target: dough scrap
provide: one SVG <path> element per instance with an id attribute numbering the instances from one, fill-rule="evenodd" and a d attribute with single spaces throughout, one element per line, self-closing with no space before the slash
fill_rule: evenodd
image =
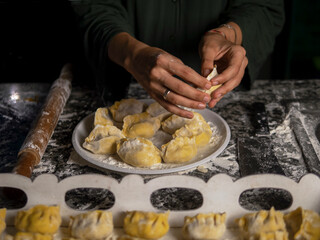
<path id="1" fill-rule="evenodd" d="M 6 218 L 6 208 L 1 208 L 0 211 L 0 236 L 1 234 L 5 229 L 6 227 L 5 216 Z"/>
<path id="2" fill-rule="evenodd" d="M 114 126 L 109 126 L 97 125 L 90 133 L 83 144 L 83 147 L 88 150 L 96 154 L 112 154 L 116 153 L 116 145 L 117 143 L 120 139 L 125 137 L 121 131 L 121 130 Z"/>
<path id="3" fill-rule="evenodd" d="M 243 239 L 255 240 L 261 239 L 262 236 L 267 237 L 275 237 L 270 239 L 279 240 L 276 237 L 280 237 L 281 240 L 288 240 L 288 231 L 287 233 L 283 212 L 277 211 L 272 207 L 270 211 L 262 210 L 252 213 L 245 214 L 244 216 L 235 220 L 240 230 L 240 234 Z M 265 238 L 268 239 L 270 238 Z"/>
<path id="4" fill-rule="evenodd" d="M 69 227 L 70 235 L 75 238 L 93 240 L 103 239 L 107 237 L 112 233 L 113 229 L 113 220 L 112 213 L 108 211 L 99 210 L 91 211 L 73 216 L 70 217 Z"/>
<path id="5" fill-rule="evenodd" d="M 138 167 L 149 167 L 155 164 L 161 163 L 161 153 L 159 149 L 155 147 L 151 141 L 145 138 L 137 137 L 135 138 L 126 138 L 122 139 L 117 145 L 117 152 L 120 158 L 126 163 L 133 166 Z"/>
<path id="6" fill-rule="evenodd" d="M 197 153 L 197 148 L 196 144 L 195 139 L 193 136 L 192 138 L 186 137 L 176 137 L 165 144 L 161 146 L 163 162 L 168 163 L 182 163 L 190 161 L 193 157 L 195 157 Z"/>
<path id="7" fill-rule="evenodd" d="M 58 206 L 37 205 L 25 211 L 19 211 L 16 216 L 15 221 L 15 228 L 20 231 L 28 232 L 32 233 L 49 234 L 53 234 L 57 232 L 61 224 L 60 207 Z"/>
<path id="8" fill-rule="evenodd" d="M 173 114 L 169 112 L 164 108 L 157 102 L 153 102 L 155 103 L 152 103 L 147 107 L 146 112 L 150 114 L 153 117 L 157 117 L 161 121 L 165 120 L 167 118 Z"/>
<path id="9" fill-rule="evenodd" d="M 289 213 L 284 215 L 284 219 L 288 230 L 290 239 L 298 240 L 302 239 L 309 240 L 319 240 L 320 238 L 320 218 L 319 214 L 310 210 L 304 209 L 300 207 L 297 208 L 297 209 Z"/>
<path id="10" fill-rule="evenodd" d="M 212 135 L 212 131 L 209 125 L 200 113 L 194 112 L 194 117 L 189 121 L 182 127 L 176 131 L 173 135 L 174 138 L 179 136 L 180 137 L 195 137 L 195 140 L 197 147 L 202 147 L 207 145 L 210 141 Z"/>
<path id="11" fill-rule="evenodd" d="M 136 99 L 123 99 L 119 101 L 117 101 L 110 107 L 109 108 L 110 111 L 114 120 L 118 122 L 122 122 L 125 116 L 135 114 L 139 113 L 142 113 L 145 107 L 145 103 L 142 102 Z"/>
<path id="12" fill-rule="evenodd" d="M 109 115 L 109 113 L 108 108 L 98 108 L 95 113 L 94 122 L 94 126 L 101 125 L 105 126 L 108 125 L 113 125 L 113 122 Z"/>
<path id="13" fill-rule="evenodd" d="M 172 115 L 162 122 L 161 121 L 161 126 L 163 130 L 164 131 L 172 135 L 172 134 L 176 133 L 174 132 L 184 126 L 187 122 L 191 121 L 191 119 L 181 117 L 177 115 L 174 114 Z"/>
<path id="14" fill-rule="evenodd" d="M 226 228 L 225 220 L 226 221 L 226 213 L 209 213 L 205 214 L 201 213 L 195 216 L 191 217 L 187 216 L 184 219 L 184 224 L 182 230 L 182 234 L 185 239 L 220 239 L 225 232 Z"/>
<path id="15" fill-rule="evenodd" d="M 123 228 L 126 234 L 131 236 L 136 237 L 147 239 L 157 239 L 163 237 L 167 233 L 169 229 L 169 225 L 168 221 L 169 213 L 168 211 L 164 213 L 147 212 L 141 211 L 128 211 L 125 216 Z"/>
<path id="16" fill-rule="evenodd" d="M 160 127 L 160 120 L 156 118 L 151 117 L 147 112 L 142 112 L 144 113 L 135 114 L 126 116 L 123 120 L 123 128 L 122 130 L 124 135 L 131 138 L 138 137 L 150 138 L 153 137 Z"/>

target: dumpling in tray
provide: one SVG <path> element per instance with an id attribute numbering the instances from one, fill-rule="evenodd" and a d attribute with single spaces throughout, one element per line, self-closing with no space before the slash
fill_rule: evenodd
<path id="1" fill-rule="evenodd" d="M 103 126 L 109 125 L 113 126 L 113 122 L 109 115 L 109 113 L 108 108 L 98 108 L 95 113 L 94 122 L 94 126 L 101 125 L 105 125 Z"/>
<path id="2" fill-rule="evenodd" d="M 304 209 L 300 207 L 295 210 L 285 215 L 284 218 L 287 228 L 289 233 L 290 239 L 298 240 L 300 239 L 313 240 L 320 239 L 320 218 L 319 214 L 310 210 L 308 210 Z"/>
<path id="3" fill-rule="evenodd" d="M 136 138 L 126 138 L 121 140 L 117 145 L 117 152 L 120 158 L 126 163 L 133 166 L 138 167 L 150 167 L 155 164 L 161 163 L 161 153 L 159 149 L 155 147 L 151 141 L 145 138 L 138 137 Z"/>
<path id="4" fill-rule="evenodd" d="M 153 102 L 155 103 L 152 103 L 147 107 L 146 112 L 150 114 L 152 117 L 156 117 L 159 118 L 160 121 L 162 121 L 169 117 L 169 116 L 173 114 L 169 112 L 164 108 L 157 102 Z"/>
<path id="5" fill-rule="evenodd" d="M 168 218 L 169 216 L 169 212 L 161 213 L 150 212 L 138 211 L 130 211 L 125 214 L 123 228 L 125 233 L 131 236 L 146 239 L 158 239 L 164 236 L 168 232 L 169 228 Z"/>
<path id="6" fill-rule="evenodd" d="M 47 234 L 55 234 L 58 230 L 60 226 L 61 222 L 60 207 L 56 206 L 37 205 L 25 211 L 23 209 L 17 213 L 15 220 L 15 228 L 19 231 L 34 233 Z"/>
<path id="7" fill-rule="evenodd" d="M 225 213 L 219 214 L 221 213 L 209 213 L 205 214 L 201 213 L 194 216 L 192 217 L 186 216 L 184 220 L 184 224 L 182 230 L 182 232 L 184 239 L 220 239 L 223 235 L 226 229 L 226 225 L 225 223 L 226 219 L 226 215 Z"/>
<path id="8" fill-rule="evenodd" d="M 279 240 L 284 240 L 288 239 L 288 231 L 287 233 L 283 212 L 277 211 L 272 207 L 270 211 L 262 210 L 253 213 L 249 213 L 236 220 L 236 222 L 239 228 L 242 239 L 263 239 L 260 237 L 264 236 L 275 237 L 269 239 Z"/>
<path id="9" fill-rule="evenodd" d="M 172 134 L 176 133 L 174 132 L 184 126 L 187 122 L 191 121 L 191 119 L 181 117 L 177 115 L 174 114 L 172 115 L 162 122 L 161 121 L 161 126 L 163 130 L 164 131 L 172 135 Z"/>
<path id="10" fill-rule="evenodd" d="M 202 147 L 208 144 L 210 141 L 212 135 L 212 131 L 209 125 L 200 113 L 194 112 L 194 117 L 189 121 L 182 127 L 176 131 L 173 135 L 174 138 L 179 136 L 180 137 L 195 137 L 195 140 L 197 147 Z"/>
<path id="11" fill-rule="evenodd" d="M 112 154 L 116 153 L 116 147 L 117 141 L 121 140 L 120 139 L 125 137 L 122 132 L 121 130 L 114 126 L 108 126 L 97 125 L 90 133 L 83 144 L 83 147 L 88 150 L 96 154 Z"/>
<path id="12" fill-rule="evenodd" d="M 113 231 L 113 220 L 112 213 L 108 211 L 98 210 L 93 210 L 95 211 L 90 211 L 73 216 L 70 217 L 69 228 L 70 235 L 75 238 L 82 239 L 94 240 L 103 239 L 107 238 Z"/>
<path id="13" fill-rule="evenodd" d="M 186 137 L 176 137 L 161 147 L 163 161 L 166 163 L 182 163 L 190 161 L 192 158 L 196 156 L 197 152 L 197 148 L 196 144 L 195 139 L 193 136 L 192 138 Z"/>
<path id="14" fill-rule="evenodd" d="M 122 122 L 125 116 L 126 117 L 127 115 L 138 114 L 136 113 L 141 113 L 143 112 L 146 105 L 146 104 L 136 99 L 123 99 L 120 101 L 116 101 L 109 109 L 111 113 L 114 120 L 118 122 Z"/>

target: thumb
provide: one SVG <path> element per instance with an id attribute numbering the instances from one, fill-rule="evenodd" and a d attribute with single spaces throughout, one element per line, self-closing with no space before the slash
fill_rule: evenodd
<path id="1" fill-rule="evenodd" d="M 207 77 L 208 75 L 212 70 L 214 66 L 214 60 L 215 56 L 211 51 L 210 53 L 207 51 L 202 53 L 201 66 L 201 72 L 202 76 Z"/>

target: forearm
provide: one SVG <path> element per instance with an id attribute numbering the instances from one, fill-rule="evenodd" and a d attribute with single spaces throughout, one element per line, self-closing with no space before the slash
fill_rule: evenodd
<path id="1" fill-rule="evenodd" d="M 134 59 L 138 51 L 144 48 L 148 47 L 148 45 L 140 41 L 133 37 L 129 34 L 125 32 L 122 32 L 117 34 L 111 38 L 108 44 L 108 56 L 112 61 L 125 68 L 128 72 L 132 73 L 131 65 L 132 59 Z"/>

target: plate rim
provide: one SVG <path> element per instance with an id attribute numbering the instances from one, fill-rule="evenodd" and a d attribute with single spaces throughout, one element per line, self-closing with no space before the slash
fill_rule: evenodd
<path id="1" fill-rule="evenodd" d="M 78 144 L 76 139 L 78 130 L 84 121 L 93 116 L 95 112 L 93 112 L 82 119 L 76 126 L 73 131 L 72 138 L 72 143 L 73 147 L 79 156 L 85 160 L 92 164 L 100 167 L 106 170 L 111 170 L 117 172 L 133 174 L 150 175 L 155 175 L 179 172 L 189 170 L 207 162 L 215 158 L 223 152 L 229 143 L 231 138 L 231 131 L 229 126 L 227 122 L 221 116 L 208 108 L 201 110 L 194 110 L 197 112 L 206 111 L 209 113 L 214 115 L 216 119 L 220 120 L 225 129 L 226 135 L 225 133 L 225 138 L 219 148 L 214 152 L 208 156 L 198 161 L 192 162 L 192 163 L 170 168 L 160 169 L 149 169 L 151 168 L 146 169 L 138 168 L 136 169 L 119 167 L 91 159 L 88 155 L 80 153 L 88 150 L 83 149 L 82 145 Z M 136 99 L 148 104 L 149 104 L 155 101 L 152 99 Z"/>

